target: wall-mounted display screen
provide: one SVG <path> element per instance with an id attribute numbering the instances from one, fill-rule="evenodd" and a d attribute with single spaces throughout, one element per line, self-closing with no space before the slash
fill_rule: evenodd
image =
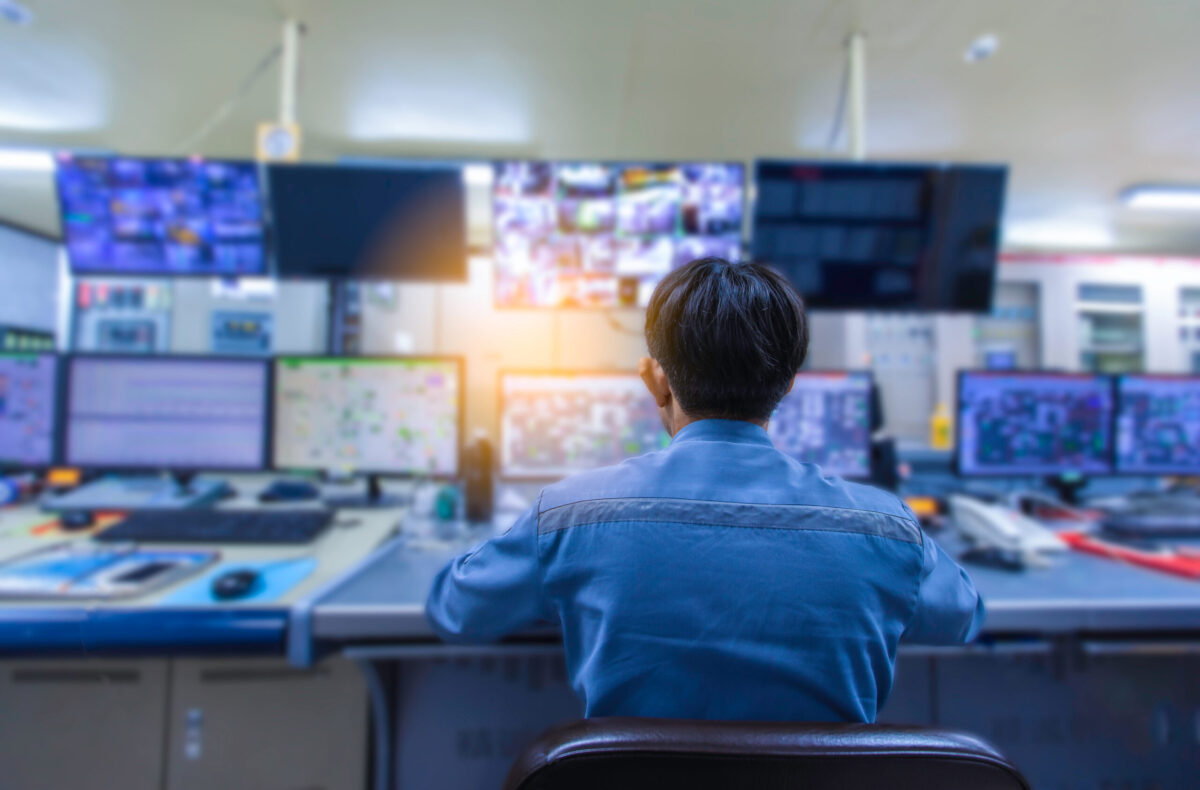
<path id="1" fill-rule="evenodd" d="M 655 285 L 672 269 L 697 258 L 717 256 L 733 260 L 740 259 L 745 189 L 744 167 L 737 163 L 630 163 L 511 161 L 496 163 L 493 184 L 495 299 L 499 307 L 615 308 L 645 306 Z"/>
<path id="2" fill-rule="evenodd" d="M 251 162 L 212 161 L 200 159 L 156 159 L 59 155 L 57 162 L 57 182 L 63 238 L 72 270 L 77 274 L 182 275 L 236 276 L 266 273 L 263 224 L 257 165 Z"/>
<path id="3" fill-rule="evenodd" d="M 1008 168 L 986 165 L 897 164 L 759 160 L 756 164 L 757 195 L 753 223 L 753 257 L 788 275 L 812 308 L 869 310 L 876 309 L 986 312 L 991 306 Z"/>

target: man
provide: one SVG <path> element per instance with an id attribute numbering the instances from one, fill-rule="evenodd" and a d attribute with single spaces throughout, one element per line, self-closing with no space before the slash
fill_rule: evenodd
<path id="1" fill-rule="evenodd" d="M 655 290 L 646 314 L 645 332 L 651 357 L 641 359 L 640 372 L 673 438 L 669 448 L 551 484 L 507 533 L 454 560 L 435 580 L 427 605 L 428 619 L 447 641 L 489 641 L 547 623 L 561 625 L 570 677 L 590 716 L 614 715 L 733 720 L 873 721 L 891 689 L 899 640 L 951 645 L 971 640 L 981 624 L 984 609 L 969 578 L 922 530 L 910 510 L 893 494 L 828 476 L 775 450 L 765 430 L 770 415 L 790 388 L 807 352 L 808 330 L 802 300 L 787 282 L 769 268 L 708 258 L 671 272 Z"/>

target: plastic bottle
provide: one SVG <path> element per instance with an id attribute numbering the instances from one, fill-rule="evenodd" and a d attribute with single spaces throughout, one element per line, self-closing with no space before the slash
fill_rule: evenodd
<path id="1" fill-rule="evenodd" d="M 932 449 L 949 450 L 953 445 L 953 428 L 951 415 L 945 403 L 938 403 L 930 420 L 930 445 Z"/>

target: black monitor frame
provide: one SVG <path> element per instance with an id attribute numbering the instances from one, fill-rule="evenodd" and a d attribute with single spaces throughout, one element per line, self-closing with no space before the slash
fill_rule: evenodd
<path id="1" fill-rule="evenodd" d="M 336 283 L 341 282 L 426 284 L 464 284 L 469 282 L 471 249 L 468 198 L 465 167 L 475 160 L 464 160 L 459 163 L 438 159 L 394 159 L 390 165 L 381 160 L 329 162 L 278 162 L 260 166 L 260 193 L 269 240 L 267 268 L 270 276 L 288 282 Z M 463 268 L 461 277 L 447 278 L 413 277 L 388 277 L 357 275 L 353 273 L 315 272 L 284 273 L 280 264 L 279 224 L 275 209 L 273 173 L 290 169 L 322 170 L 425 171 L 459 171 L 463 199 L 462 214 Z"/>
<path id="2" fill-rule="evenodd" d="M 123 277 L 141 279 L 208 278 L 264 278 L 272 276 L 272 230 L 268 210 L 265 167 L 257 160 L 220 157 L 198 157 L 200 162 L 230 165 L 249 165 L 253 167 L 257 181 L 260 224 L 262 231 L 261 249 L 262 253 L 260 266 L 255 272 L 150 271 L 112 268 L 94 269 L 77 269 L 68 250 L 65 222 L 61 235 L 61 243 L 71 274 L 76 277 Z M 168 162 L 193 161 L 198 158 L 183 156 L 134 156 L 112 153 L 102 154 L 59 150 L 55 154 L 55 164 L 54 175 L 56 210 L 61 223 L 65 208 L 62 198 L 58 169 L 60 159 L 64 156 L 74 159 L 130 159 L 148 162 Z"/>
<path id="3" fill-rule="evenodd" d="M 48 462 L 31 464 L 7 458 L 0 457 L 0 470 L 21 470 L 41 472 L 58 466 L 62 456 L 65 433 L 65 420 L 66 414 L 65 403 L 67 390 L 64 382 L 66 371 L 63 355 L 52 351 L 0 351 L 0 359 L 10 359 L 18 357 L 53 357 L 54 377 L 53 392 L 51 442 L 50 458 Z"/>
<path id="4" fill-rule="evenodd" d="M 160 353 L 145 354 L 71 353 L 63 356 L 63 371 L 60 379 L 62 412 L 58 458 L 65 465 L 82 470 L 117 474 L 140 475 L 165 472 L 182 479 L 204 472 L 250 474 L 269 470 L 270 451 L 273 444 L 273 428 L 274 422 L 272 394 L 274 390 L 272 358 L 267 356 L 249 356 Z M 193 465 L 165 466 L 158 464 L 130 465 L 72 464 L 69 454 L 69 425 L 71 384 L 76 360 L 132 361 L 137 362 L 161 362 L 180 361 L 255 364 L 264 366 L 262 452 L 258 465 L 251 467 L 217 467 Z"/>
<path id="5" fill-rule="evenodd" d="M 449 355 L 437 354 L 343 356 L 326 354 L 278 354 L 269 358 L 271 369 L 271 386 L 269 396 L 271 407 L 270 416 L 271 422 L 270 443 L 267 449 L 268 470 L 279 473 L 323 473 L 344 471 L 370 478 L 383 478 L 409 480 L 430 479 L 442 481 L 457 480 L 462 474 L 467 386 L 465 360 L 461 355 Z M 457 412 L 457 440 L 455 450 L 455 470 L 449 474 L 441 472 L 430 474 L 385 469 L 300 467 L 277 464 L 276 440 L 277 428 L 278 369 L 280 365 L 288 361 L 305 362 L 322 361 L 352 364 L 359 362 L 450 362 L 456 365 L 459 389 Z"/>
<path id="6" fill-rule="evenodd" d="M 1002 371 L 974 368 L 958 369 L 956 377 L 955 406 L 953 413 L 954 432 L 953 471 L 956 477 L 967 479 L 987 479 L 1010 478 L 1014 479 L 1047 478 L 1053 480 L 1066 480 L 1069 487 L 1072 480 L 1080 480 L 1093 477 L 1109 477 L 1115 475 L 1115 453 L 1116 449 L 1115 422 L 1117 411 L 1115 377 L 1110 374 L 1053 370 L 1006 370 Z M 1111 410 L 1108 418 L 1109 440 L 1106 456 L 1108 468 L 1103 471 L 1069 469 L 1053 472 L 976 471 L 964 472 L 962 464 L 963 445 L 962 436 L 962 396 L 964 379 L 973 375 L 991 376 L 997 378 L 1005 377 L 1054 378 L 1066 380 L 1107 379 L 1110 395 Z"/>

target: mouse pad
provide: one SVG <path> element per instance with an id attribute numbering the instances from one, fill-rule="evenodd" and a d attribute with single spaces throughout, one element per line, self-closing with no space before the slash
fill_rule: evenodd
<path id="1" fill-rule="evenodd" d="M 309 556 L 286 560 L 274 560 L 221 563 L 206 573 L 163 598 L 160 605 L 235 604 L 273 601 L 283 596 L 313 572 L 317 561 Z M 211 588 L 213 580 L 217 577 L 234 570 L 255 570 L 261 577 L 249 594 L 235 600 L 219 600 L 212 595 Z"/>

